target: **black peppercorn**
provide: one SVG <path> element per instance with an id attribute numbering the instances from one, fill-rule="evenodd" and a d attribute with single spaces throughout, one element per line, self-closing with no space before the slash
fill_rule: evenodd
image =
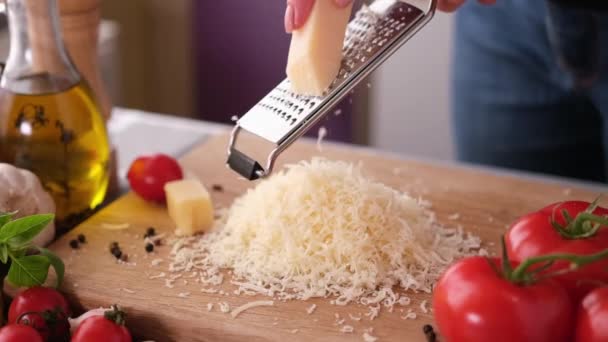
<path id="1" fill-rule="evenodd" d="M 436 334 L 432 325 L 426 324 L 423 327 L 423 331 L 426 337 L 427 342 L 436 342 Z"/>
<path id="2" fill-rule="evenodd" d="M 212 186 L 212 190 L 217 192 L 221 192 L 223 191 L 223 187 L 221 185 L 217 184 L 213 184 Z"/>
<path id="3" fill-rule="evenodd" d="M 72 249 L 77 249 L 79 248 L 79 244 L 78 240 L 74 239 L 72 240 L 70 240 L 69 244 Z"/>
<path id="4" fill-rule="evenodd" d="M 120 248 L 116 247 L 117 248 L 113 248 L 111 251 L 112 254 L 115 258 L 120 259 L 122 255 L 122 250 L 121 252 Z"/>
<path id="5" fill-rule="evenodd" d="M 145 246 L 145 248 L 146 252 L 150 253 L 151 252 L 154 250 L 154 245 L 151 243 L 147 243 Z"/>
<path id="6" fill-rule="evenodd" d="M 114 249 L 119 248 L 119 246 L 117 242 L 112 242 L 110 245 L 110 251 L 112 251 Z"/>
<path id="7" fill-rule="evenodd" d="M 78 241 L 81 243 L 86 243 L 86 236 L 85 238 L 84 234 L 79 234 L 77 237 Z"/>
<path id="8" fill-rule="evenodd" d="M 149 227 L 146 232 L 144 236 L 144 238 L 152 237 L 152 236 L 156 235 L 155 228 L 153 227 Z"/>

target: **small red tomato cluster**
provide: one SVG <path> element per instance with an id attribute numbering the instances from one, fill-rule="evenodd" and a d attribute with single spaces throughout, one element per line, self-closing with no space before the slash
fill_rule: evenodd
<path id="1" fill-rule="evenodd" d="M 164 154 L 157 154 L 152 156 L 143 156 L 136 159 L 131 165 L 127 175 L 128 180 L 132 190 L 142 198 L 147 201 L 161 203 L 165 201 L 164 185 L 171 181 L 183 179 L 183 173 L 181 168 L 177 161 L 171 157 Z"/>
<path id="2" fill-rule="evenodd" d="M 597 199 L 594 203 L 575 201 L 556 203 L 522 217 L 511 226 L 502 240 L 503 254 L 501 258 L 470 257 L 458 261 L 445 271 L 434 290 L 433 303 L 435 318 L 441 336 L 448 342 L 499 342 L 503 341 L 536 342 L 608 342 L 608 209 L 599 207 Z"/>
<path id="3" fill-rule="evenodd" d="M 125 313 L 116 307 L 104 312 L 100 315 L 93 315 L 85 319 L 79 325 L 70 324 L 69 318 L 72 313 L 67 301 L 62 294 L 53 288 L 43 287 L 32 287 L 18 294 L 13 300 L 10 306 L 8 316 L 8 324 L 0 330 L 0 342 L 65 342 L 69 341 L 76 342 L 93 342 L 97 341 L 128 342 L 132 341 L 131 335 L 125 326 Z"/>

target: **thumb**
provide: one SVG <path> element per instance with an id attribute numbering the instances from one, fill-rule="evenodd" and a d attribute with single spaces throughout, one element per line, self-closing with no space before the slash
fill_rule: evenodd
<path id="1" fill-rule="evenodd" d="M 308 18 L 312 10 L 313 5 L 315 0 L 287 0 L 287 6 L 285 16 L 285 30 L 289 33 L 302 27 Z"/>

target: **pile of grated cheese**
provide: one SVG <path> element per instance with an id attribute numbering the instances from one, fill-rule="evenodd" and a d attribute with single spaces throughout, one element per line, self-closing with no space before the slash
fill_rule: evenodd
<path id="1" fill-rule="evenodd" d="M 401 299 L 397 289 L 429 292 L 444 269 L 455 259 L 483 252 L 480 239 L 457 229 L 447 229 L 437 223 L 433 214 L 424 203 L 365 176 L 360 165 L 317 158 L 293 165 L 263 181 L 234 202 L 231 208 L 224 213 L 212 231 L 205 235 L 179 239 L 174 244 L 171 256 L 170 272 L 187 272 L 198 270 L 203 284 L 218 285 L 223 282 L 223 269 L 231 269 L 232 284 L 238 284 L 239 290 L 267 295 L 280 300 L 300 299 L 305 300 L 314 297 L 331 297 L 334 304 L 343 305 L 354 302 L 365 305 L 391 307 Z"/>

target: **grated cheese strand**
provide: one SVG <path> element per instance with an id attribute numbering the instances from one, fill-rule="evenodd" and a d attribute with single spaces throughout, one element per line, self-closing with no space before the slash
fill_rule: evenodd
<path id="1" fill-rule="evenodd" d="M 367 332 L 366 332 L 362 335 L 364 342 L 373 342 L 377 341 L 377 337 L 371 335 Z"/>
<path id="2" fill-rule="evenodd" d="M 362 315 L 357 316 L 353 315 L 350 313 L 348 314 L 350 319 L 354 321 L 360 321 L 362 317 L 360 316 Z"/>
<path id="3" fill-rule="evenodd" d="M 309 315 L 313 313 L 316 309 L 317 305 L 316 304 L 312 304 L 311 306 L 306 309 L 307 314 Z"/>
<path id="4" fill-rule="evenodd" d="M 428 313 L 429 309 L 428 311 L 427 304 L 427 300 L 423 300 L 420 304 L 420 308 L 423 313 Z"/>
<path id="5" fill-rule="evenodd" d="M 105 229 L 112 230 L 122 230 L 126 229 L 130 227 L 130 224 L 128 223 L 101 223 L 101 225 L 100 226 Z"/>
<path id="6" fill-rule="evenodd" d="M 224 302 L 223 302 L 218 303 L 218 304 L 222 313 L 226 313 L 230 312 L 230 305 L 228 303 Z"/>
<path id="7" fill-rule="evenodd" d="M 354 331 L 354 327 L 350 325 L 345 325 L 339 330 L 343 333 L 353 333 Z"/>
<path id="8" fill-rule="evenodd" d="M 327 135 L 328 131 L 327 130 L 323 125 L 322 127 L 320 127 L 318 131 L 317 144 L 317 149 L 319 152 L 323 152 L 322 143 L 324 139 Z"/>
<path id="9" fill-rule="evenodd" d="M 255 307 L 266 306 L 274 306 L 274 301 L 254 301 L 245 304 L 234 309 L 231 313 L 231 315 L 233 319 L 237 317 L 241 313 L 247 310 Z"/>

